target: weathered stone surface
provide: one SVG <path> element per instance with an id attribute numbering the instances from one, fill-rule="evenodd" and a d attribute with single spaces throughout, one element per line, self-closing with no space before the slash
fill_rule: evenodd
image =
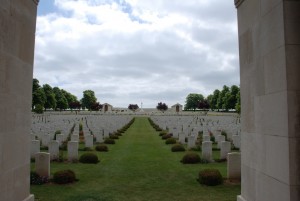
<path id="1" fill-rule="evenodd" d="M 68 145 L 68 160 L 72 162 L 73 161 L 77 161 L 78 159 L 78 141 L 69 141 L 67 147 Z"/>
<path id="2" fill-rule="evenodd" d="M 241 154 L 239 153 L 228 153 L 227 158 L 227 178 L 230 179 L 240 179 L 241 177 Z"/>
<path id="3" fill-rule="evenodd" d="M 242 190 L 238 200 L 249 201 L 259 200 L 264 201 L 279 201 L 283 200 L 290 201 L 300 200 L 300 158 L 300 142 L 299 128 L 300 122 L 300 100 L 299 96 L 300 86 L 300 56 L 300 20 L 300 1 L 268 0 L 243 0 L 238 5 L 238 14 L 240 57 L 242 116 L 241 152 L 242 156 Z"/>
<path id="4" fill-rule="evenodd" d="M 59 156 L 59 142 L 55 140 L 51 140 L 53 141 L 50 141 L 49 146 L 50 160 L 57 160 Z"/>
<path id="5" fill-rule="evenodd" d="M 227 154 L 231 151 L 231 143 L 226 141 L 222 141 L 220 144 L 222 145 L 220 145 L 221 149 L 220 154 L 220 159 L 225 159 L 227 158 Z"/>
<path id="6" fill-rule="evenodd" d="M 32 0 L 22 1 L 1 0 L 0 7 L 0 99 L 0 167 L 0 201 L 14 201 L 25 200 L 30 196 L 29 189 L 29 164 L 31 136 L 30 138 L 31 115 L 30 111 L 31 105 L 32 78 L 33 70 L 33 56 L 35 33 L 36 12 L 37 6 Z"/>
<path id="7" fill-rule="evenodd" d="M 35 158 L 35 155 L 40 152 L 40 141 L 38 140 L 31 140 L 31 158 Z"/>
<path id="8" fill-rule="evenodd" d="M 35 155 L 35 170 L 38 175 L 44 177 L 50 177 L 50 153 L 40 152 Z"/>
<path id="9" fill-rule="evenodd" d="M 203 143 L 202 141 L 202 158 L 209 161 L 212 161 L 212 142 L 208 141 L 204 141 Z"/>

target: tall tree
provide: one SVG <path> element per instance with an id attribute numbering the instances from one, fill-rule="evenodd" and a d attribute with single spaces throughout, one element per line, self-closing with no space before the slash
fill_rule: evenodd
<path id="1" fill-rule="evenodd" d="M 208 110 L 210 108 L 209 101 L 206 99 L 202 100 L 200 100 L 198 104 L 198 108 L 204 110 Z"/>
<path id="2" fill-rule="evenodd" d="M 76 96 L 67 91 L 63 89 L 61 89 L 62 94 L 64 95 L 67 100 L 68 104 L 69 108 L 70 107 L 70 103 L 75 102 L 77 102 L 78 101 Z"/>
<path id="3" fill-rule="evenodd" d="M 46 109 L 52 109 L 50 108 L 55 109 L 56 107 L 56 102 L 55 95 L 51 86 L 47 84 L 44 84 L 43 87 L 43 89 L 45 93 L 46 97 L 46 101 L 44 107 Z"/>
<path id="4" fill-rule="evenodd" d="M 134 111 L 138 109 L 140 107 L 136 104 L 129 104 L 128 109 Z"/>
<path id="5" fill-rule="evenodd" d="M 159 102 L 156 108 L 161 111 L 165 111 L 169 108 L 168 107 L 165 103 Z"/>
<path id="6" fill-rule="evenodd" d="M 240 114 L 241 112 L 241 102 L 240 93 L 240 89 L 239 92 L 238 91 L 236 98 L 237 96 L 237 101 L 235 107 L 236 112 Z"/>
<path id="7" fill-rule="evenodd" d="M 204 100 L 204 98 L 202 94 L 190 93 L 192 94 L 189 94 L 186 98 L 185 110 L 188 110 L 193 109 L 195 111 L 198 106 L 199 102 Z"/>
<path id="8" fill-rule="evenodd" d="M 55 93 L 55 98 L 57 102 L 56 109 L 64 110 L 68 108 L 68 103 L 66 98 L 62 92 L 58 87 L 54 87 L 53 89 L 54 95 Z"/>
<path id="9" fill-rule="evenodd" d="M 228 110 L 231 109 L 235 109 L 235 106 L 237 102 L 237 95 L 239 92 L 239 87 L 235 85 L 232 85 L 230 89 L 226 94 L 224 100 L 224 109 Z"/>
<path id="10" fill-rule="evenodd" d="M 43 88 L 39 87 L 41 88 L 36 89 L 32 94 L 32 109 L 38 105 L 43 108 L 46 102 L 46 96 L 44 91 Z"/>
<path id="11" fill-rule="evenodd" d="M 96 99 L 94 91 L 90 90 L 86 90 L 84 91 L 83 92 L 83 98 L 81 100 L 82 106 L 88 109 L 89 110 L 91 110 L 92 105 L 97 102 L 97 97 Z"/>
<path id="12" fill-rule="evenodd" d="M 226 93 L 230 91 L 229 87 L 225 85 L 224 85 L 222 90 L 219 95 L 217 103 L 217 108 L 220 109 L 226 109 L 225 105 L 226 97 Z"/>
<path id="13" fill-rule="evenodd" d="M 33 78 L 33 85 L 32 90 L 34 93 L 37 89 L 41 87 L 39 84 L 39 80 L 35 78 Z"/>
<path id="14" fill-rule="evenodd" d="M 76 109 L 80 110 L 81 106 L 81 103 L 78 101 L 73 102 L 69 103 L 69 107 L 71 110 Z"/>
<path id="15" fill-rule="evenodd" d="M 213 94 L 210 101 L 210 107 L 212 110 L 216 109 L 220 109 L 218 106 L 218 101 L 220 94 L 220 92 L 217 88 L 213 93 Z"/>
<path id="16" fill-rule="evenodd" d="M 102 109 L 103 106 L 98 102 L 96 102 L 91 105 L 91 110 L 94 111 L 100 111 L 98 110 Z"/>

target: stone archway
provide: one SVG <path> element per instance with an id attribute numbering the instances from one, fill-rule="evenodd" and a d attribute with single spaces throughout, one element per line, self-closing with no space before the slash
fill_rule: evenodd
<path id="1" fill-rule="evenodd" d="M 299 135 L 300 123 L 300 23 L 300 0 L 278 0 L 274 1 L 258 0 L 235 0 L 238 11 L 240 49 L 242 112 L 242 193 L 238 198 L 239 201 L 295 201 L 300 200 L 300 139 Z M 29 191 L 29 147 L 31 92 L 32 84 L 36 13 L 38 0 L 1 0 L 0 9 L 0 124 L 0 201 L 34 201 L 33 197 Z"/>

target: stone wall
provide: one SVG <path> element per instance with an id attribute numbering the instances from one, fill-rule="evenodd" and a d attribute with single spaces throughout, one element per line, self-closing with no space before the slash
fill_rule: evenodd
<path id="1" fill-rule="evenodd" d="M 240 57 L 242 123 L 242 191 L 237 200 L 252 201 L 296 201 L 300 200 L 300 115 L 300 1 L 292 0 L 235 0 L 238 11 L 238 22 Z"/>
<path id="2" fill-rule="evenodd" d="M 37 0 L 1 0 L 0 7 L 0 100 L 0 178 L 0 201 L 12 201 L 33 200 L 33 196 L 30 194 L 29 177 L 30 165 L 29 167 L 30 157 L 30 137 L 31 115 L 30 116 L 33 67 L 35 33 L 37 4 Z"/>

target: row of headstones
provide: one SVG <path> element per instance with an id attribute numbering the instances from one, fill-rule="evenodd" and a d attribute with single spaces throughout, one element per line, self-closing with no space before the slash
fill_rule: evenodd
<path id="1" fill-rule="evenodd" d="M 77 141 L 68 141 L 67 146 L 68 160 L 71 161 L 78 160 L 78 152 L 79 142 Z M 57 160 L 59 157 L 59 148 L 60 146 L 58 141 L 57 140 L 53 140 L 49 142 L 48 146 L 48 150 L 50 157 L 51 160 Z M 38 154 L 40 151 L 40 141 L 38 140 L 31 140 L 31 158 L 34 158 L 36 154 Z M 89 145 L 92 147 L 92 144 Z"/>
<path id="2" fill-rule="evenodd" d="M 231 139 L 233 134 L 238 135 L 240 134 L 240 124 L 237 124 L 237 122 L 236 117 L 198 117 L 188 116 L 186 117 L 151 117 L 154 122 L 159 125 L 162 129 L 166 130 L 167 127 L 170 133 L 176 132 L 174 130 L 174 128 L 178 132 L 184 131 L 187 135 L 194 134 L 191 132 L 202 131 L 203 131 L 203 134 L 209 133 L 215 133 L 215 131 L 222 130 L 226 131 L 227 133 L 228 138 Z M 199 120 L 206 123 L 201 123 L 201 125 L 198 124 Z"/>
<path id="3" fill-rule="evenodd" d="M 199 131 L 199 127 L 195 127 L 190 131 L 187 128 L 187 131 L 181 131 L 180 133 L 176 127 L 172 126 L 169 130 L 170 133 L 172 133 L 174 138 L 179 139 L 179 142 L 183 144 L 185 143 L 185 139 L 187 136 L 188 140 L 188 148 L 194 147 L 196 142 Z M 214 132 L 209 132 L 211 131 L 203 127 L 203 141 L 210 141 L 210 135 L 216 136 L 215 137 L 218 143 L 218 148 L 220 148 L 220 143 L 223 141 L 225 141 L 225 136 L 221 135 L 221 130 L 214 130 Z M 229 138 L 227 139 L 231 139 L 233 143 L 236 148 L 240 148 L 240 142 L 241 138 L 239 132 L 238 134 L 226 136 Z M 190 132 L 190 136 L 189 133 L 189 131 Z"/>
<path id="4" fill-rule="evenodd" d="M 211 141 L 205 141 L 203 142 L 202 143 L 202 159 L 204 159 L 210 162 L 214 161 L 213 160 L 212 143 Z M 220 159 L 226 159 L 227 154 L 231 152 L 231 142 L 226 141 L 222 141 L 220 144 Z"/>
<path id="5" fill-rule="evenodd" d="M 227 156 L 227 178 L 230 179 L 240 179 L 241 177 L 241 157 L 240 153 L 229 153 L 225 156 Z M 47 177 L 47 178 L 50 177 L 50 166 L 51 154 L 43 152 L 39 152 L 35 154 L 35 169 L 36 173 L 40 176 Z M 78 142 L 77 145 L 78 147 Z"/>
<path id="6" fill-rule="evenodd" d="M 191 125 L 191 127 L 198 126 L 203 126 L 214 127 L 219 130 L 219 127 L 226 128 L 228 125 L 229 129 L 231 127 L 239 128 L 240 126 L 240 122 L 236 120 L 238 119 L 236 117 L 232 116 L 233 117 L 227 116 L 228 117 L 220 116 L 209 116 L 211 117 L 203 116 L 191 116 L 181 117 L 173 116 L 175 117 L 169 116 L 154 116 L 156 117 L 151 117 L 152 120 L 161 127 L 163 127 L 163 125 L 173 125 L 171 124 L 178 125 L 182 125 L 186 124 L 187 125 Z"/>

